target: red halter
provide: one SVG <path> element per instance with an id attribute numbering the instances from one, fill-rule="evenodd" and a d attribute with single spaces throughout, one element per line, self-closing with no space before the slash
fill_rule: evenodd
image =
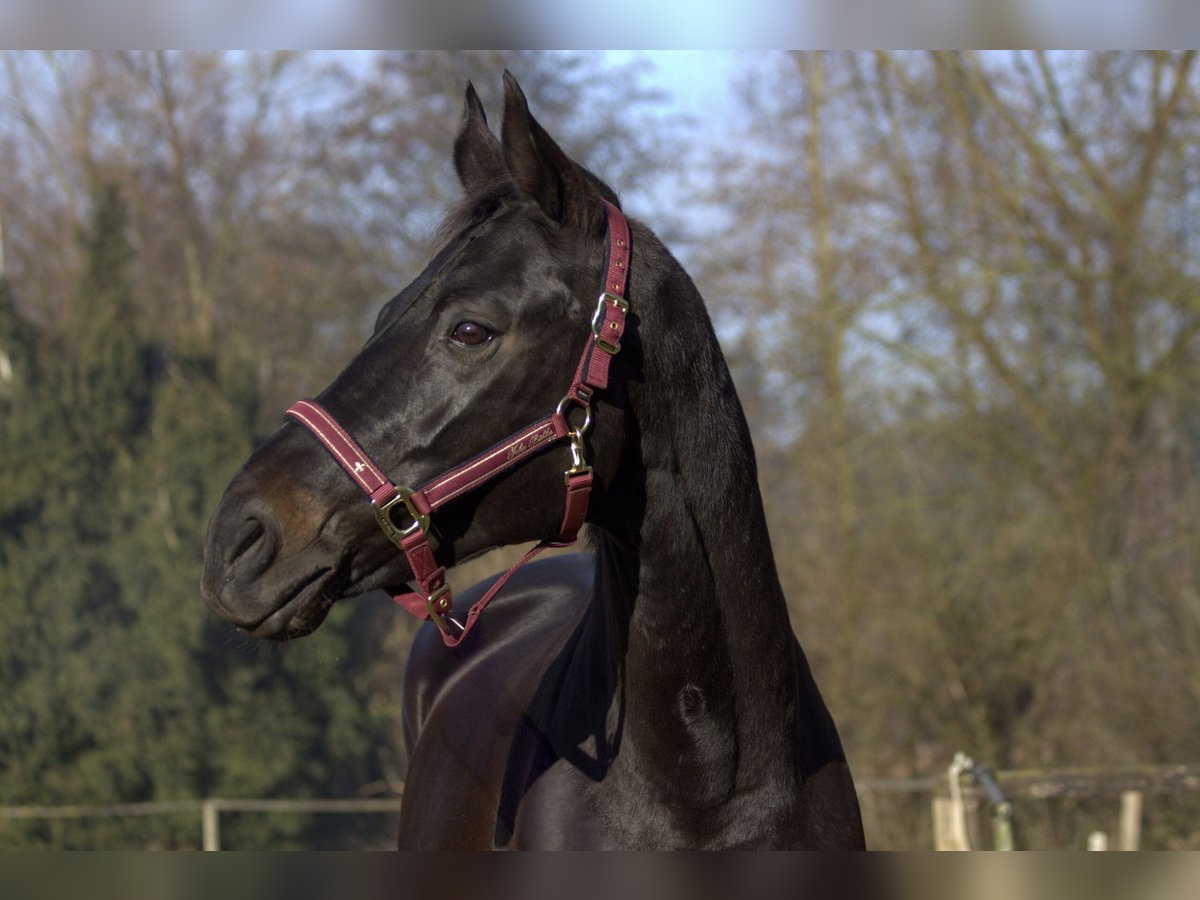
<path id="1" fill-rule="evenodd" d="M 619 351 L 628 309 L 625 293 L 631 247 L 628 221 L 614 205 L 603 200 L 608 220 L 609 250 L 605 284 L 592 321 L 592 333 L 585 346 L 572 385 L 553 412 L 508 437 L 464 463 L 440 475 L 416 491 L 394 484 L 325 408 L 312 401 L 301 400 L 288 409 L 285 415 L 309 429 L 369 498 L 381 529 L 405 554 L 419 588 L 416 592 L 394 596 L 394 600 L 415 617 L 433 619 L 447 647 L 457 646 L 469 632 L 485 607 L 518 569 L 546 548 L 572 545 L 585 518 L 593 473 L 586 461 L 584 437 L 592 422 L 591 401 L 594 391 L 607 388 L 610 360 Z M 437 564 L 427 540 L 431 517 L 441 506 L 484 484 L 565 438 L 569 443 L 573 465 L 563 473 L 567 487 L 564 515 L 558 533 L 534 547 L 490 588 L 469 610 L 464 624 L 452 618 L 452 598 L 444 567 Z M 584 423 L 574 428 L 567 420 L 570 405 L 583 409 Z M 409 521 L 399 526 L 392 516 L 401 506 Z"/>

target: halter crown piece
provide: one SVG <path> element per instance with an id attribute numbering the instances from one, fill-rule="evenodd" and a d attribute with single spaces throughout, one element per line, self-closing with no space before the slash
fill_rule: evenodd
<path id="1" fill-rule="evenodd" d="M 520 430 L 467 461 L 438 476 L 416 490 L 394 484 L 329 412 L 312 400 L 301 400 L 288 409 L 285 416 L 309 429 L 370 500 L 382 531 L 406 556 L 417 585 L 416 591 L 395 596 L 396 603 L 418 618 L 433 620 L 448 647 L 457 646 L 470 631 L 486 606 L 519 568 L 547 548 L 573 545 L 585 518 L 593 477 L 587 461 L 584 438 L 592 422 L 591 401 L 595 391 L 607 388 L 611 358 L 619 351 L 629 305 L 625 297 L 631 247 L 629 225 L 617 206 L 602 200 L 607 215 L 609 247 L 605 283 L 596 305 L 592 328 L 570 388 L 553 412 Z M 464 623 L 453 617 L 453 601 L 444 566 L 437 564 L 427 538 L 432 516 L 443 505 L 483 485 L 562 440 L 568 441 L 572 464 L 564 473 L 566 492 L 564 515 L 558 533 L 533 547 L 469 609 Z M 583 410 L 584 422 L 576 427 L 567 420 L 573 406 Z"/>

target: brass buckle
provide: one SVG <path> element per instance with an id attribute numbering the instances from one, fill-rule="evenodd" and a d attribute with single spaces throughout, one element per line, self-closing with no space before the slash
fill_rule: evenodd
<path id="1" fill-rule="evenodd" d="M 397 495 L 379 507 L 374 505 L 374 511 L 378 524 L 391 542 L 403 549 L 402 540 L 418 532 L 428 532 L 431 517 L 427 514 L 423 515 L 418 512 L 411 500 L 413 492 L 409 487 L 397 486 Z M 403 527 L 396 524 L 391 517 L 391 512 L 398 504 L 403 504 L 411 522 Z"/>
<path id="2" fill-rule="evenodd" d="M 597 307 L 592 320 L 592 332 L 596 342 L 596 346 L 611 356 L 619 352 L 620 348 L 619 343 L 606 339 L 602 333 L 604 322 L 606 318 L 606 305 L 612 305 L 624 313 L 628 313 L 629 303 L 623 298 L 605 291 L 598 299 Z"/>
<path id="3" fill-rule="evenodd" d="M 449 597 L 450 587 L 449 583 L 445 583 L 431 593 L 427 601 L 427 612 L 429 617 L 443 634 L 452 637 L 456 636 L 450 633 L 448 622 L 459 628 L 460 635 L 466 629 L 450 616 L 452 605 Z"/>

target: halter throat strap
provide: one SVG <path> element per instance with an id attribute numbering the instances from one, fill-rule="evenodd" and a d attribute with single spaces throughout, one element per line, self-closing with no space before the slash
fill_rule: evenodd
<path id="1" fill-rule="evenodd" d="M 309 430 L 369 499 L 382 531 L 406 556 L 417 590 L 393 596 L 396 603 L 414 616 L 435 622 L 447 647 L 457 646 L 468 634 L 486 606 L 520 568 L 545 549 L 573 545 L 586 516 L 593 475 L 586 458 L 585 436 L 592 423 L 591 404 L 596 391 L 608 388 L 610 362 L 619 351 L 629 308 L 626 293 L 631 247 L 629 224 L 617 206 L 602 200 L 608 221 L 608 253 L 604 287 L 597 301 L 591 330 L 569 389 L 554 411 L 507 437 L 463 463 L 444 472 L 416 490 L 394 483 L 329 411 L 310 399 L 294 403 L 284 415 Z M 556 535 L 540 542 L 494 583 L 468 611 L 464 622 L 455 617 L 445 566 L 438 564 L 428 538 L 433 514 L 444 505 L 472 491 L 564 440 L 569 442 L 572 464 L 564 473 L 566 488 L 563 518 Z M 569 419 L 576 406 L 582 411 L 583 423 L 573 427 Z"/>

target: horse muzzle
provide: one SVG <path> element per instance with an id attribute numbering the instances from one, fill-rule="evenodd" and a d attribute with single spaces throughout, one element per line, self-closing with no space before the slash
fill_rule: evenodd
<path id="1" fill-rule="evenodd" d="M 302 552 L 286 554 L 284 532 L 276 512 L 256 495 L 227 494 L 212 517 L 206 538 L 201 592 L 206 605 L 215 613 L 256 637 L 281 640 L 307 635 L 321 623 L 336 598 L 335 589 L 339 568 L 333 555 L 322 548 L 320 542 L 308 543 Z"/>

